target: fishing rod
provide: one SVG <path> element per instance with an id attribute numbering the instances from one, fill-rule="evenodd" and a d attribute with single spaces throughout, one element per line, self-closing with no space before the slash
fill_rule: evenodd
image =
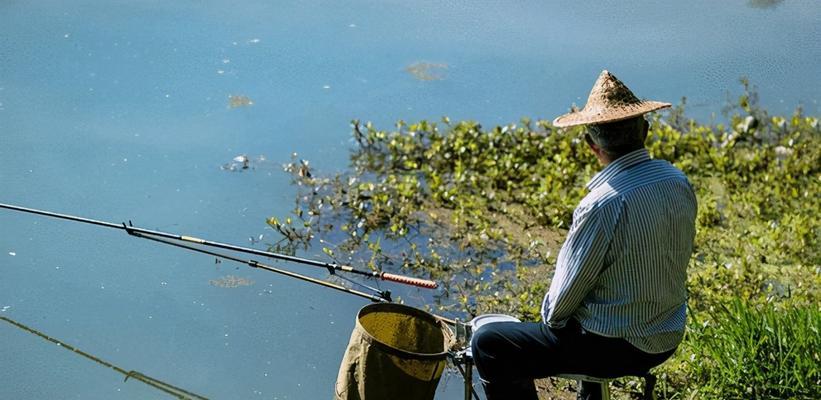
<path id="1" fill-rule="evenodd" d="M 248 265 L 253 268 L 257 268 L 313 283 L 368 299 L 374 302 L 392 302 L 390 290 L 381 291 L 377 289 L 369 287 L 367 288 L 377 293 L 373 295 L 352 289 L 336 284 L 307 276 L 270 266 L 259 262 L 255 260 L 245 259 L 229 255 L 166 240 L 164 239 L 147 236 L 135 232 L 133 235 L 146 239 L 173 246 L 228 260 Z"/>
<path id="2" fill-rule="evenodd" d="M 202 239 L 194 237 L 135 227 L 130 222 L 119 224 L 75 216 L 2 203 L 0 203 L 0 208 L 111 228 L 124 230 L 129 235 L 244 264 L 256 268 L 284 275 L 368 299 L 374 302 L 392 303 L 390 291 L 377 289 L 366 285 L 358 284 L 376 293 L 370 294 L 318 279 L 270 266 L 251 259 L 246 259 L 178 242 L 183 242 L 252 254 L 325 268 L 332 276 L 337 271 L 349 272 L 379 279 L 427 288 L 437 288 L 437 282 L 382 272 L 358 270 L 350 266 L 324 262 Z M 465 380 L 465 399 L 479 398 L 472 386 L 472 364 L 462 355 L 448 351 L 449 355 Z M 181 398 L 185 398 L 168 388 L 169 387 L 198 398 L 202 397 L 146 376 L 142 381 Z M 433 314 L 434 318 L 444 323 L 455 327 L 458 336 L 460 321 Z M 143 375 L 133 371 L 127 373 L 127 378 L 132 375 L 139 379 Z M 75 350 L 78 354 L 85 355 L 84 353 Z M 461 364 L 465 364 L 464 370 Z"/>
<path id="3" fill-rule="evenodd" d="M 148 239 L 152 237 L 169 239 L 250 254 L 324 268 L 332 275 L 337 271 L 341 271 L 378 279 L 430 289 L 434 289 L 438 287 L 437 283 L 433 281 L 379 271 L 363 270 L 347 265 L 326 262 L 240 246 L 183 235 L 142 228 L 124 223 L 119 224 L 42 210 L 2 203 L 0 203 L 0 208 L 49 217 L 90 224 L 110 228 L 123 230 L 130 235 Z M 172 242 L 162 241 L 168 245 Z"/>

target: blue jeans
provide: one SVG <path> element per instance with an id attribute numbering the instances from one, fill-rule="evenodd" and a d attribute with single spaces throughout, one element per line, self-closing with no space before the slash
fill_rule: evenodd
<path id="1" fill-rule="evenodd" d="M 472 342 L 473 359 L 483 383 L 487 400 L 510 399 L 534 400 L 538 397 L 532 380 L 562 374 L 576 374 L 607 378 L 629 375 L 643 375 L 651 368 L 660 364 L 672 355 L 675 350 L 657 354 L 643 352 L 623 339 L 606 337 L 587 332 L 574 320 L 570 320 L 564 328 L 554 329 L 542 323 L 499 322 L 485 325 L 474 334 Z M 582 385 L 580 398 L 591 399 L 601 398 L 599 385 Z"/>

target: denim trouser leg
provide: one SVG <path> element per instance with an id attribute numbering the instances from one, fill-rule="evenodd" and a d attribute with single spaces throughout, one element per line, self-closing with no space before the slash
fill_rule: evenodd
<path id="1" fill-rule="evenodd" d="M 472 342 L 473 358 L 489 400 L 506 399 L 528 400 L 537 398 L 533 379 L 564 374 L 577 374 L 606 377 L 641 374 L 667 359 L 674 351 L 657 354 L 644 353 L 623 339 L 604 337 L 584 331 L 575 320 L 571 320 L 563 329 L 553 329 L 542 323 L 503 322 L 487 324 L 475 333 Z M 583 385 L 593 400 L 601 396 L 593 385 Z"/>

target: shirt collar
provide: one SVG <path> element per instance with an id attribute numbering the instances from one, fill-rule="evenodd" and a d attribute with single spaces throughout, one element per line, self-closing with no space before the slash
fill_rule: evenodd
<path id="1" fill-rule="evenodd" d="M 632 151 L 607 165 L 603 170 L 598 173 L 587 183 L 587 187 L 589 190 L 593 190 L 605 183 L 618 174 L 644 161 L 650 160 L 649 152 L 643 148 Z"/>

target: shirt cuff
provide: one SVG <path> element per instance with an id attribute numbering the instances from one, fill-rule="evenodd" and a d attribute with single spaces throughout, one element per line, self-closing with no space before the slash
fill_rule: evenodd
<path id="1" fill-rule="evenodd" d="M 567 322 L 567 319 L 559 321 L 548 321 L 546 322 L 547 326 L 551 328 L 558 329 L 564 328 Z"/>

